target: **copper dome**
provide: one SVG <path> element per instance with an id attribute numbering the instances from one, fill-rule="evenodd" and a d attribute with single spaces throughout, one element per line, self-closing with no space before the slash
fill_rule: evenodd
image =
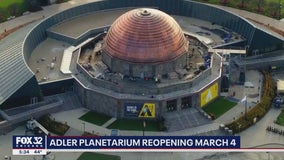
<path id="1" fill-rule="evenodd" d="M 187 52 L 188 45 L 182 30 L 175 20 L 171 17 L 163 12 L 155 9 L 145 8 L 140 8 L 129 11 L 118 18 L 112 25 L 107 33 L 103 47 L 103 51 L 107 54 L 112 57 L 131 62 L 138 63 L 154 63 L 168 61 L 172 60 L 182 55 Z"/>

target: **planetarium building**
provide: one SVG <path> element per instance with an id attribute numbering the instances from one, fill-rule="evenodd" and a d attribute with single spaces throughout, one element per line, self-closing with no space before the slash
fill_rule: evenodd
<path id="1" fill-rule="evenodd" d="M 200 106 L 200 101 L 193 100 L 207 87 L 213 86 L 208 102 L 217 97 L 219 92 L 219 81 L 221 74 L 221 58 L 218 54 L 203 52 L 194 52 L 193 46 L 188 43 L 196 38 L 183 32 L 180 26 L 172 17 L 157 9 L 149 8 L 139 8 L 135 9 L 131 9 L 117 18 L 104 33 L 99 34 L 80 48 L 77 68 L 80 72 L 77 75 L 81 74 L 88 82 L 92 84 L 93 88 L 89 90 L 85 88 L 83 82 L 76 76 L 79 83 L 74 87 L 83 104 L 88 108 L 116 117 L 140 118 L 142 113 L 141 111 L 146 105 L 149 109 L 149 113 L 143 116 L 149 118 L 160 118 L 164 113 L 188 108 L 194 105 Z M 198 62 L 203 68 L 201 72 L 196 66 Z M 205 66 L 204 56 L 206 56 L 209 63 Z M 204 45 L 199 47 L 207 50 Z"/>
<path id="2" fill-rule="evenodd" d="M 237 47 L 246 49 L 247 56 L 251 56 L 256 49 L 260 53 L 269 52 L 283 48 L 283 37 L 259 27 L 243 18 L 219 8 L 201 3 L 185 0 L 102 0 L 71 8 L 47 17 L 40 21 L 31 24 L 17 31 L 0 42 L 0 72 L 1 76 L 0 87 L 0 109 L 4 110 L 27 105 L 38 106 L 49 105 L 51 109 L 40 112 L 29 114 L 36 117 L 49 112 L 55 112 L 62 106 L 66 107 L 65 102 L 51 96 L 66 92 L 71 92 L 75 94 L 78 101 L 83 107 L 118 118 L 161 118 L 163 115 L 182 110 L 199 109 L 205 106 L 220 95 L 223 58 L 215 50 Z"/>

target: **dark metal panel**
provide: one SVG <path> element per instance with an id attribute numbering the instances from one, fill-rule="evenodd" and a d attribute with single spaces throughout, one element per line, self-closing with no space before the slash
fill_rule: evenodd
<path id="1" fill-rule="evenodd" d="M 0 108 L 3 109 L 15 107 L 22 105 L 25 105 L 30 103 L 30 99 L 34 97 L 37 97 L 39 101 L 42 99 L 42 95 L 41 93 L 38 85 L 35 76 L 34 76 L 29 80 L 21 87 L 8 98 L 4 103 L 0 105 Z"/>

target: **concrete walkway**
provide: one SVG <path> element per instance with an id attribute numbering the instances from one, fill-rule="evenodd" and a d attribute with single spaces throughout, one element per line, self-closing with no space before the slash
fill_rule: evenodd
<path id="1" fill-rule="evenodd" d="M 215 120 L 216 123 L 223 124 L 228 124 L 232 122 L 240 117 L 244 115 L 245 111 L 245 107 L 240 101 L 238 104 L 224 114 L 220 116 L 220 117 Z M 251 108 L 247 107 L 247 111 L 251 110 L 249 109 Z"/>
<path id="2" fill-rule="evenodd" d="M 115 120 L 116 122 L 116 118 L 111 118 L 111 119 L 107 121 L 107 122 L 102 125 L 102 127 L 106 128 L 108 126 L 114 122 Z"/>

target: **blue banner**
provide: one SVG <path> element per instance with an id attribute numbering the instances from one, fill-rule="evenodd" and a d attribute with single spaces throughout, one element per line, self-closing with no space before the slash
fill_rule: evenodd
<path id="1" fill-rule="evenodd" d="M 113 136 L 91 137 L 74 137 L 48 137 L 47 142 L 47 149 L 67 150 L 72 149 L 72 150 L 81 149 L 95 150 L 100 149 L 146 149 L 144 150 L 151 149 L 235 149 L 240 148 L 240 136 L 119 136 L 111 137 Z"/>
<path id="2" fill-rule="evenodd" d="M 72 136 L 51 136 L 47 137 L 43 136 L 13 136 L 13 149 L 42 149 L 62 151 L 71 150 L 94 150 L 94 151 L 102 149 L 142 149 L 182 149 L 236 149 L 240 148 L 240 136 L 100 136 L 94 137 Z"/>

